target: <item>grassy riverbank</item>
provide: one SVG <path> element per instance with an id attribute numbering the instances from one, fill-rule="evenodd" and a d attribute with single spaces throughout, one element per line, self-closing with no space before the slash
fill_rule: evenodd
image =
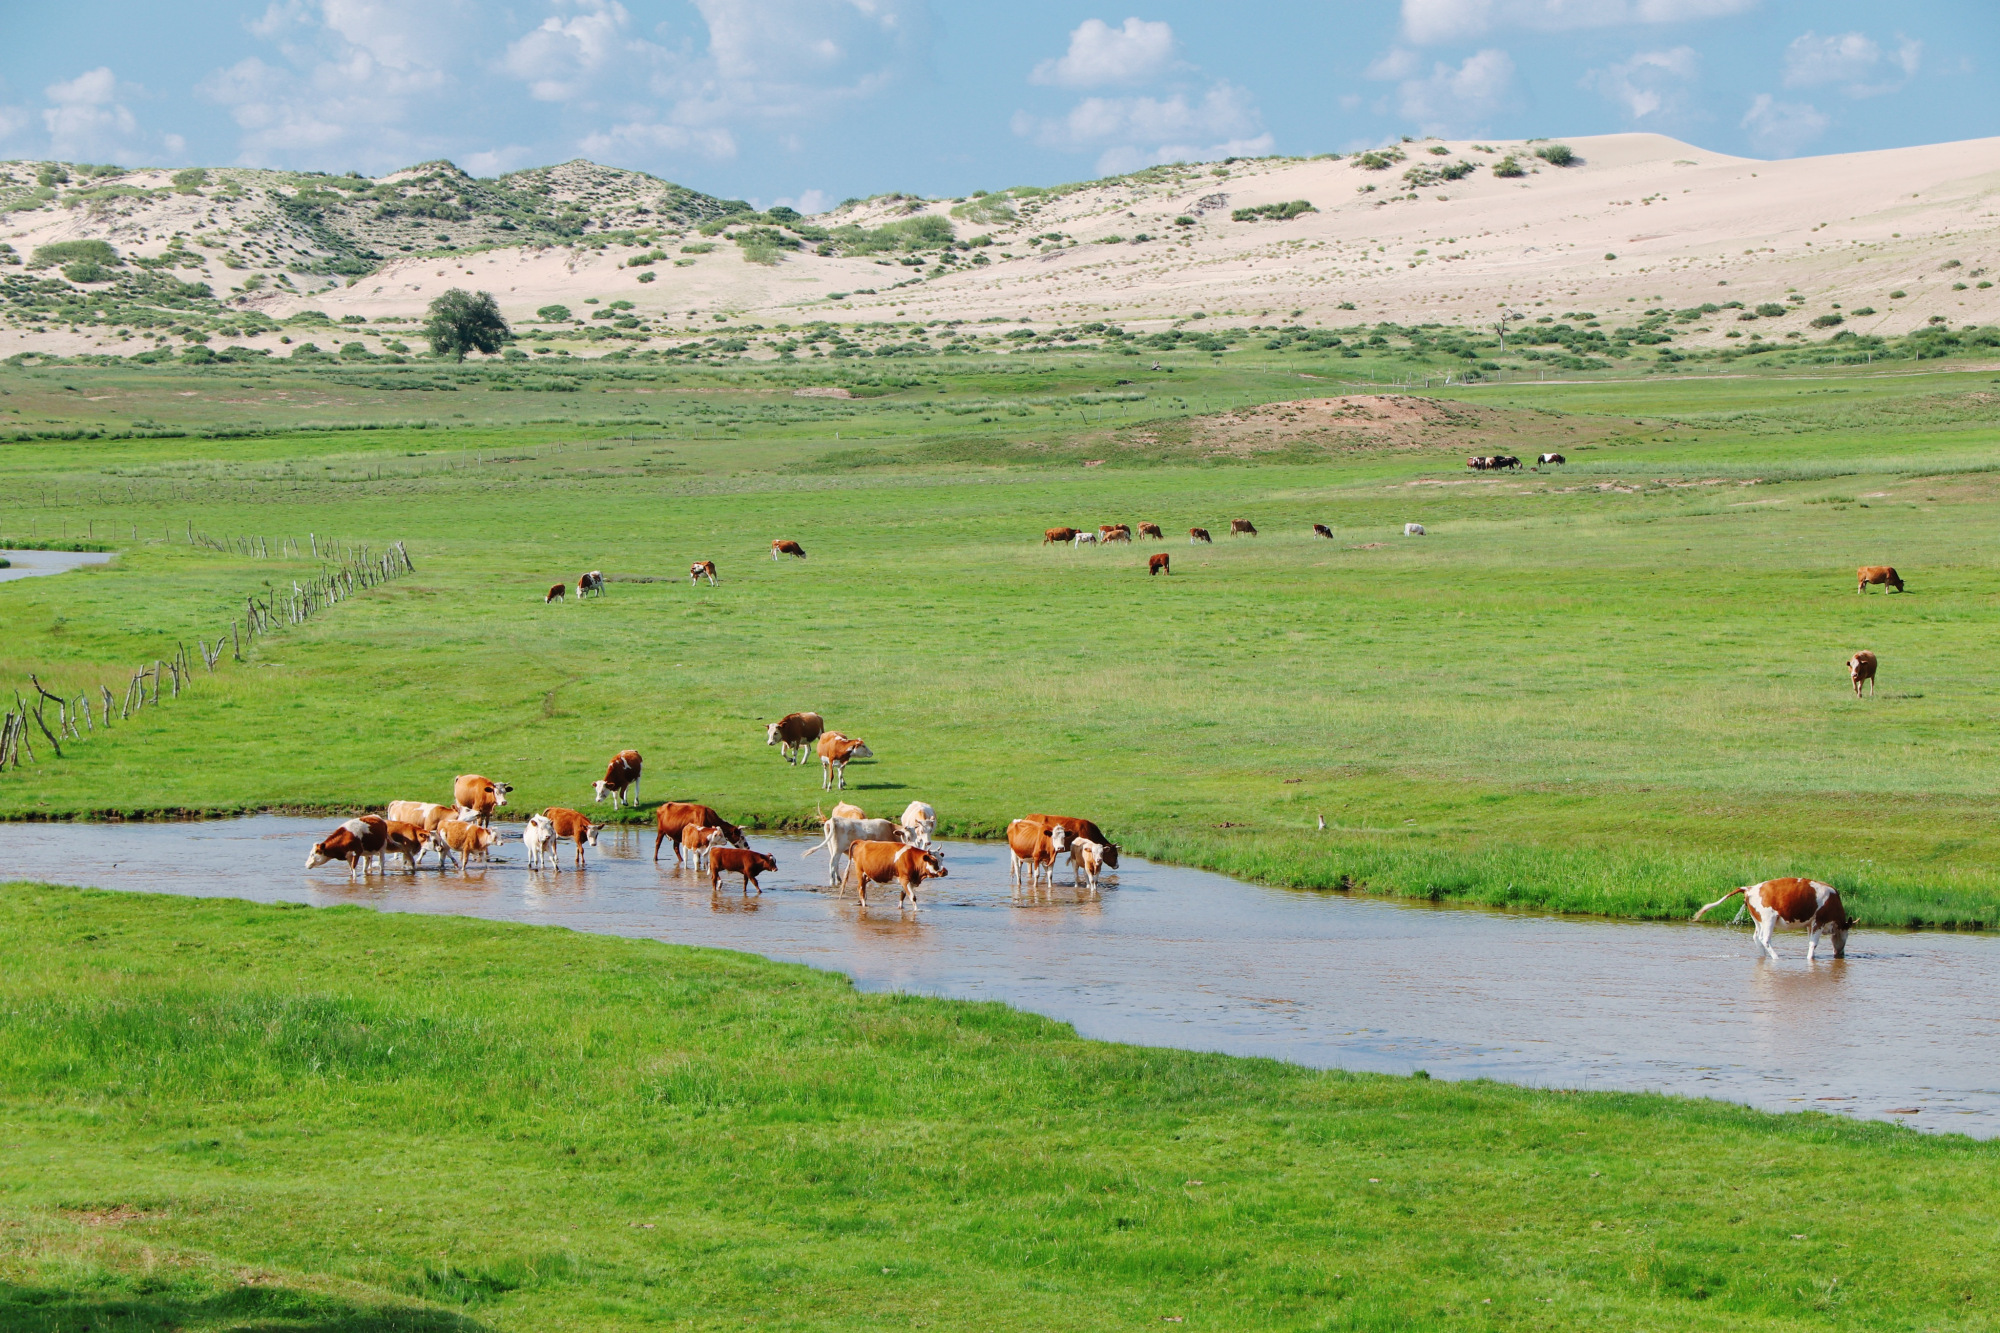
<path id="1" fill-rule="evenodd" d="M 0 680 L 123 693 L 133 668 L 226 630 L 244 604 L 316 575 L 318 563 L 189 545 L 186 534 L 407 539 L 418 571 L 262 640 L 183 696 L 98 733 L 0 777 L 0 817 L 355 806 L 443 794 L 452 774 L 477 770 L 518 784 L 521 808 L 583 803 L 609 754 L 630 745 L 648 756 L 647 798 L 701 798 L 746 821 L 796 825 L 830 798 L 762 744 L 763 722 L 802 707 L 869 741 L 879 759 L 851 770 L 849 794 L 874 811 L 930 800 L 953 834 L 992 834 L 1030 808 L 1086 812 L 1144 852 L 1282 883 L 1640 916 L 1679 915 L 1733 885 L 1788 872 L 1832 878 L 1865 923 L 2000 926 L 2000 835 L 1988 794 L 2000 780 L 1993 607 L 2000 596 L 2000 448 L 1991 441 L 1990 374 L 1808 375 L 1452 389 L 1478 416 L 1397 440 L 1334 440 L 1245 454 L 1211 436 L 1214 409 L 1348 389 L 1346 366 L 1231 356 L 1152 374 L 1116 357 L 906 361 L 890 369 L 570 367 L 576 392 L 526 394 L 467 367 L 460 388 L 390 391 L 302 371 L 5 370 L 0 387 L 51 420 L 136 416 L 181 436 L 13 443 L 0 452 L 0 535 L 125 537 L 113 565 L 0 589 Z M 1172 534 L 1252 518 L 1261 537 L 1168 543 L 1174 574 L 1148 578 L 1144 547 L 1079 552 L 1040 544 L 1049 524 L 1157 520 Z M 1562 472 L 1468 476 L 1467 438 L 1568 451 Z M 541 591 L 597 567 L 614 580 L 602 601 L 543 607 Z M 1882 657 L 1881 693 L 1857 702 L 1841 664 L 1864 646 Z M 1894 562 L 1911 591 L 1856 597 L 1853 568 Z M 793 398 L 810 376 L 851 379 L 855 399 Z M 720 588 L 684 582 L 695 558 L 720 562 Z M 769 540 L 801 540 L 809 559 L 773 563 Z"/>
<path id="2" fill-rule="evenodd" d="M 0 1327 L 12 1329 L 505 1329 L 1007 1327 L 1411 1328 L 1970 1329 L 1991 1322 L 1996 1146 L 1807 1114 L 1774 1117 L 1720 1104 L 1308 1071 L 1268 1062 L 1079 1041 L 1065 1026 L 996 1006 L 858 994 L 840 977 L 713 951 L 458 919 L 126 895 L 17 884 L 0 888 L 0 1109 L 8 1151 L 0 1161 Z"/>

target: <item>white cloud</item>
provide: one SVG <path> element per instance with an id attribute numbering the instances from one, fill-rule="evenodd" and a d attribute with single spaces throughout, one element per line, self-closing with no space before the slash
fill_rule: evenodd
<path id="1" fill-rule="evenodd" d="M 1470 56 L 1455 68 L 1440 61 L 1426 78 L 1405 80 L 1398 87 L 1398 111 L 1425 133 L 1442 135 L 1467 127 L 1501 108 L 1512 96 L 1514 65 L 1507 52 L 1489 47 Z"/>
<path id="2" fill-rule="evenodd" d="M 1364 77 L 1373 80 L 1393 81 L 1409 77 L 1421 67 L 1421 59 L 1417 53 L 1405 47 L 1398 46 L 1390 49 L 1370 64 L 1364 72 Z"/>
<path id="3" fill-rule="evenodd" d="M 629 13 L 614 0 L 585 0 L 571 16 L 549 15 L 541 25 L 508 46 L 501 68 L 528 84 L 530 95 L 538 100 L 555 102 L 572 100 L 589 90 L 591 80 L 621 55 L 651 44 L 632 42 L 628 36 Z"/>
<path id="4" fill-rule="evenodd" d="M 1670 49 L 1637 53 L 1628 60 L 1588 72 L 1581 81 L 1582 87 L 1594 89 L 1622 108 L 1633 120 L 1660 119 L 1679 112 L 1689 83 L 1697 76 L 1699 60 L 1692 47 L 1683 46 Z"/>
<path id="5" fill-rule="evenodd" d="M 1510 27 L 1547 32 L 1603 27 L 1669 24 L 1729 16 L 1752 9 L 1758 0 L 1402 0 L 1403 33 L 1412 44 L 1427 45 L 1474 41 L 1496 28 Z"/>
<path id="6" fill-rule="evenodd" d="M 795 196 L 782 197 L 773 201 L 774 205 L 781 205 L 797 209 L 801 213 L 809 216 L 826 212 L 835 205 L 830 195 L 820 189 L 808 189 Z"/>
<path id="7" fill-rule="evenodd" d="M 28 108 L 21 106 L 0 106 L 0 143 L 8 140 L 28 125 L 32 118 Z"/>
<path id="8" fill-rule="evenodd" d="M 1065 116 L 1044 118 L 1018 111 L 1013 120 L 1014 131 L 1046 147 L 1069 151 L 1099 150 L 1098 170 L 1111 175 L 1151 164 L 1226 156 L 1254 156 L 1270 152 L 1274 139 L 1262 130 L 1261 116 L 1250 93 L 1224 80 L 1216 82 L 1196 101 L 1183 92 L 1164 98 L 1145 96 L 1084 98 Z"/>
<path id="9" fill-rule="evenodd" d="M 1809 29 L 1787 47 L 1783 83 L 1788 89 L 1843 84 L 1842 92 L 1851 97 L 1865 97 L 1899 90 L 1919 70 L 1923 43 L 1900 35 L 1896 53 L 1885 57 L 1878 43 L 1858 31 L 1821 37 Z M 1886 72 L 1885 66 L 1901 72 L 1901 77 L 1870 83 L 1877 74 Z"/>
<path id="10" fill-rule="evenodd" d="M 1144 83 L 1173 66 L 1175 38 L 1171 26 L 1165 22 L 1150 22 L 1129 16 L 1120 28 L 1113 28 L 1098 18 L 1087 19 L 1071 32 L 1066 55 L 1042 61 L 1031 71 L 1030 82 L 1072 88 L 1089 88 Z"/>
<path id="11" fill-rule="evenodd" d="M 1758 94 L 1740 123 L 1759 148 L 1777 157 L 1792 156 L 1823 133 L 1830 120 L 1810 104 L 1777 102 L 1771 94 Z"/>
<path id="12" fill-rule="evenodd" d="M 614 162 L 651 159 L 663 154 L 695 153 L 716 160 L 733 158 L 738 150 L 736 139 L 727 128 L 716 126 L 689 126 L 649 119 L 619 123 L 586 135 L 577 146 L 585 156 Z"/>
<path id="13" fill-rule="evenodd" d="M 510 144 L 497 148 L 477 151 L 463 156 L 458 162 L 469 174 L 483 178 L 498 176 L 534 163 L 538 151 L 525 145 Z"/>
<path id="14" fill-rule="evenodd" d="M 102 65 L 71 80 L 49 85 L 44 91 L 51 105 L 41 112 L 51 157 L 69 159 L 124 155 L 122 150 L 133 148 L 138 137 L 138 121 L 129 108 L 120 101 L 121 91 L 112 69 Z"/>

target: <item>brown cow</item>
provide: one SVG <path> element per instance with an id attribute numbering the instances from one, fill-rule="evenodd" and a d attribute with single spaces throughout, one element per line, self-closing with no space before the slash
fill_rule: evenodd
<path id="1" fill-rule="evenodd" d="M 1059 827 L 1065 829 L 1072 839 L 1079 838 L 1088 839 L 1102 846 L 1104 863 L 1115 870 L 1118 865 L 1119 846 L 1110 841 L 1094 822 L 1081 818 L 1043 814 L 1031 814 L 1025 817 L 1050 827 Z"/>
<path id="2" fill-rule="evenodd" d="M 355 878 L 357 863 L 363 876 L 369 873 L 369 861 L 381 861 L 388 839 L 388 822 L 378 816 L 364 814 L 345 821 L 326 838 L 314 844 L 310 850 L 306 868 L 311 869 L 334 860 L 343 860 L 348 864 L 351 880 Z"/>
<path id="3" fill-rule="evenodd" d="M 572 809 L 561 807 L 548 807 L 542 814 L 551 822 L 557 839 L 574 841 L 574 864 L 577 869 L 585 868 L 585 846 L 598 847 L 602 824 L 594 823 L 585 815 Z"/>
<path id="4" fill-rule="evenodd" d="M 873 758 L 873 753 L 863 740 L 846 737 L 837 731 L 821 736 L 817 748 L 823 771 L 823 789 L 844 789 L 844 769 L 851 760 Z"/>
<path id="5" fill-rule="evenodd" d="M 1164 540 L 1164 534 L 1159 524 L 1154 522 L 1140 521 L 1138 525 L 1138 532 L 1140 536 Z"/>
<path id="6" fill-rule="evenodd" d="M 779 538 L 771 543 L 772 557 L 775 561 L 782 555 L 791 555 L 803 560 L 807 555 L 798 542 Z"/>
<path id="7" fill-rule="evenodd" d="M 1150 555 L 1148 567 L 1149 576 L 1165 573 L 1171 574 L 1169 554 L 1162 552 Z"/>
<path id="8" fill-rule="evenodd" d="M 1905 591 L 1904 584 L 1894 567 L 1882 566 L 1862 567 L 1858 570 L 1857 593 L 1863 593 L 1868 585 L 1879 584 L 1885 586 L 1885 594 L 1892 588 L 1899 593 Z"/>
<path id="9" fill-rule="evenodd" d="M 1781 926 L 1803 927 L 1809 933 L 1807 961 L 1811 963 L 1822 931 L 1832 936 L 1836 958 L 1842 958 L 1850 923 L 1837 889 L 1827 883 L 1800 877 L 1785 877 L 1735 889 L 1697 911 L 1695 920 L 1734 897 L 1742 894 L 1745 908 L 1756 920 L 1756 941 L 1773 962 L 1778 956 L 1770 943 L 1774 931 Z"/>
<path id="10" fill-rule="evenodd" d="M 1005 831 L 1010 853 L 1010 883 L 1018 889 L 1022 867 L 1027 867 L 1029 887 L 1031 891 L 1037 878 L 1046 876 L 1051 884 L 1055 860 L 1068 844 L 1070 833 L 1062 827 L 1050 827 L 1032 817 L 1012 820 Z"/>
<path id="11" fill-rule="evenodd" d="M 1864 683 L 1873 688 L 1875 684 L 1878 664 L 1877 656 L 1872 651 L 1862 650 L 1855 653 L 1847 663 L 1856 698 L 1862 697 Z"/>
<path id="12" fill-rule="evenodd" d="M 916 902 L 916 890 L 926 878 L 947 878 L 948 872 L 939 857 L 928 850 L 888 841 L 855 841 L 849 848 L 849 878 L 855 882 L 861 906 L 867 906 L 866 887 L 870 882 L 885 883 L 894 880 L 899 886 L 899 906 L 906 897 L 913 907 Z"/>
<path id="13" fill-rule="evenodd" d="M 386 821 L 387 835 L 383 851 L 385 855 L 400 855 L 405 861 L 407 870 L 414 873 L 424 852 L 434 846 L 431 832 L 419 823 L 391 819 Z M 386 858 L 382 868 L 386 874 Z"/>
<path id="14" fill-rule="evenodd" d="M 579 576 L 576 582 L 577 597 L 580 602 L 587 594 L 594 592 L 601 597 L 605 590 L 605 578 L 601 571 L 591 571 Z"/>
<path id="15" fill-rule="evenodd" d="M 689 825 L 680 831 L 680 850 L 689 857 L 698 873 L 708 863 L 713 842 L 718 841 L 719 829 L 694 825 Z"/>
<path id="16" fill-rule="evenodd" d="M 789 764 L 802 763 L 809 753 L 809 747 L 819 740 L 824 731 L 824 721 L 820 714 L 810 712 L 794 712 L 767 726 L 767 745 L 780 745 L 782 755 Z"/>
<path id="17" fill-rule="evenodd" d="M 712 808 L 702 804 L 686 802 L 665 802 L 656 811 L 656 844 L 653 858 L 657 863 L 661 845 L 671 840 L 678 864 L 681 859 L 681 831 L 689 825 L 712 827 L 720 830 L 725 840 L 738 848 L 748 846 L 741 829 L 720 817 Z"/>
<path id="18" fill-rule="evenodd" d="M 1194 527 L 1189 529 L 1190 544 L 1203 543 L 1212 543 L 1212 538 L 1206 528 Z"/>
<path id="19" fill-rule="evenodd" d="M 720 847 L 711 852 L 709 860 L 712 894 L 719 889 L 719 878 L 722 873 L 739 873 L 743 878 L 743 892 L 746 896 L 751 886 L 755 886 L 760 895 L 762 890 L 756 878 L 762 873 L 776 870 L 778 864 L 771 855 L 740 848 Z"/>
<path id="20" fill-rule="evenodd" d="M 1086 838 L 1075 838 L 1069 841 L 1067 852 L 1072 871 L 1072 884 L 1078 884 L 1080 873 L 1083 881 L 1093 892 L 1097 889 L 1097 877 L 1106 867 L 1103 845 Z"/>
<path id="21" fill-rule="evenodd" d="M 489 780 L 479 775 L 462 775 L 454 779 L 454 804 L 460 811 L 471 811 L 473 821 L 485 826 L 490 824 L 492 812 L 506 804 L 506 797 L 512 790 L 510 785 Z"/>
<path id="22" fill-rule="evenodd" d="M 490 850 L 497 837 L 492 828 L 456 819 L 445 821 L 436 831 L 435 837 L 442 845 L 440 849 L 440 862 L 445 865 L 450 864 L 445 849 L 458 853 L 461 873 L 469 873 L 469 862 L 475 854 L 485 861 L 490 861 Z"/>
<path id="23" fill-rule="evenodd" d="M 615 811 L 625 804 L 637 804 L 643 765 L 642 757 L 637 751 L 628 749 L 620 752 L 609 761 L 604 778 L 594 783 L 594 803 L 600 803 L 609 794 L 613 800 Z"/>
<path id="24" fill-rule="evenodd" d="M 1078 530 L 1072 527 L 1057 527 L 1045 530 L 1044 544 L 1066 544 L 1072 541 L 1077 534 Z"/>
<path id="25" fill-rule="evenodd" d="M 1315 536 L 1331 539 L 1334 537 L 1334 533 L 1329 526 L 1321 523 L 1314 523 L 1313 530 Z"/>
<path id="26" fill-rule="evenodd" d="M 567 584 L 559 583 L 552 586 L 545 595 L 545 605 L 556 601 L 565 599 L 567 590 Z"/>
<path id="27" fill-rule="evenodd" d="M 842 801 L 837 803 L 825 818 L 838 819 L 866 819 L 865 811 L 860 806 Z"/>
<path id="28" fill-rule="evenodd" d="M 1231 520 L 1231 535 L 1258 535 L 1257 529 L 1250 520 Z"/>
<path id="29" fill-rule="evenodd" d="M 1099 534 L 1100 543 L 1107 544 L 1120 541 L 1129 543 L 1132 539 L 1130 526 L 1123 524 L 1100 525 Z"/>
<path id="30" fill-rule="evenodd" d="M 406 822 L 421 825 L 427 832 L 433 831 L 445 820 L 455 816 L 456 811 L 454 806 L 412 801 L 393 801 L 388 804 L 385 817 L 392 822 Z"/>
<path id="31" fill-rule="evenodd" d="M 717 569 L 714 560 L 702 560 L 694 563 L 690 569 L 690 586 L 695 586 L 701 578 L 705 577 L 712 587 L 718 583 Z"/>

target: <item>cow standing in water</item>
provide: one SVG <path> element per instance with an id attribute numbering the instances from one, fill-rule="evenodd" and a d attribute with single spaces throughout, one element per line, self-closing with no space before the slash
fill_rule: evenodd
<path id="1" fill-rule="evenodd" d="M 1801 877 L 1786 877 L 1738 888 L 1696 911 L 1695 920 L 1739 894 L 1744 898 L 1744 908 L 1756 921 L 1755 939 L 1760 947 L 1773 962 L 1779 958 L 1771 944 L 1773 932 L 1782 926 L 1808 930 L 1807 962 L 1812 962 L 1821 933 L 1831 936 L 1836 958 L 1843 958 L 1850 923 L 1837 889 L 1826 883 Z"/>

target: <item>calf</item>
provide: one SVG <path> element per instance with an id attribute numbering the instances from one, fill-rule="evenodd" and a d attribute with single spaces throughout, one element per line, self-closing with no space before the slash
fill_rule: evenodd
<path id="1" fill-rule="evenodd" d="M 1156 539 L 1164 540 L 1164 535 L 1160 525 L 1154 522 L 1140 521 L 1138 525 L 1139 535 Z"/>
<path id="2" fill-rule="evenodd" d="M 578 601 L 588 594 L 593 593 L 602 596 L 605 590 L 605 580 L 601 571 L 591 571 L 579 576 L 576 583 Z"/>
<path id="3" fill-rule="evenodd" d="M 676 853 L 677 864 L 681 859 L 681 831 L 690 825 L 716 828 L 726 842 L 738 847 L 747 847 L 747 841 L 739 828 L 720 817 L 712 808 L 702 804 L 685 802 L 665 802 L 656 810 L 656 842 L 653 860 L 658 861 L 661 846 L 670 840 Z"/>
<path id="4" fill-rule="evenodd" d="M 1876 655 L 1872 651 L 1862 650 L 1855 653 L 1847 663 L 1856 698 L 1862 697 L 1864 684 L 1874 688 L 1878 664 Z"/>
<path id="5" fill-rule="evenodd" d="M 567 590 L 567 584 L 559 583 L 552 586 L 545 595 L 545 605 L 556 601 L 565 599 Z"/>
<path id="6" fill-rule="evenodd" d="M 1085 531 L 1078 531 L 1073 534 L 1072 541 L 1074 547 L 1078 548 L 1086 544 L 1097 544 L 1099 540 L 1098 534 Z"/>
<path id="7" fill-rule="evenodd" d="M 848 738 L 835 731 L 822 736 L 817 745 L 823 771 L 822 790 L 835 789 L 844 790 L 844 770 L 848 763 L 855 759 L 873 758 L 872 750 L 860 739 Z"/>
<path id="8" fill-rule="evenodd" d="M 414 873 L 419 866 L 422 856 L 432 845 L 433 834 L 420 823 L 392 819 L 386 820 L 387 836 L 384 847 L 384 855 L 400 855 L 404 860 L 408 871 Z M 386 863 L 383 867 L 386 874 Z"/>
<path id="9" fill-rule="evenodd" d="M 574 866 L 580 870 L 585 868 L 585 846 L 597 847 L 603 825 L 595 823 L 578 811 L 562 807 L 549 807 L 542 813 L 551 823 L 557 839 L 574 841 Z"/>
<path id="10" fill-rule="evenodd" d="M 612 798 L 615 811 L 627 803 L 634 804 L 638 802 L 643 766 L 642 756 L 637 751 L 628 749 L 620 752 L 609 761 L 604 778 L 594 782 L 594 803 L 601 803 L 608 794 Z"/>
<path id="11" fill-rule="evenodd" d="M 1171 574 L 1170 559 L 1167 553 L 1162 552 L 1153 554 L 1149 558 L 1148 568 L 1149 576 L 1165 573 Z"/>
<path id="12" fill-rule="evenodd" d="M 690 586 L 696 586 L 701 578 L 705 577 L 712 587 L 718 583 L 717 569 L 714 560 L 704 560 L 693 563 L 690 569 Z"/>
<path id="13" fill-rule="evenodd" d="M 1077 838 L 1070 841 L 1067 850 L 1069 860 L 1072 870 L 1072 880 L 1075 885 L 1079 872 L 1088 887 L 1094 892 L 1097 888 L 1097 876 L 1105 869 L 1104 845 L 1085 838 Z"/>
<path id="14" fill-rule="evenodd" d="M 1204 528 L 1194 527 L 1189 529 L 1190 544 L 1203 543 L 1213 543 L 1209 532 Z"/>
<path id="15" fill-rule="evenodd" d="M 1404 536 L 1419 536 L 1426 535 L 1426 530 L 1422 524 L 1418 523 L 1405 523 Z"/>
<path id="16" fill-rule="evenodd" d="M 1566 459 L 1561 453 L 1543 453 L 1538 456 L 1537 465 L 1562 465 L 1566 463 Z"/>
<path id="17" fill-rule="evenodd" d="M 1058 827 L 1065 829 L 1072 839 L 1085 838 L 1101 845 L 1104 864 L 1114 869 L 1118 867 L 1119 847 L 1110 841 L 1094 822 L 1081 818 L 1040 814 L 1031 814 L 1025 818 L 1053 828 Z"/>
<path id="18" fill-rule="evenodd" d="M 506 805 L 506 797 L 512 790 L 511 785 L 490 780 L 478 775 L 462 775 L 454 779 L 454 806 L 462 811 L 470 811 L 472 821 L 485 825 L 490 824 L 492 812 Z"/>
<path id="19" fill-rule="evenodd" d="M 1012 820 L 1005 831 L 1010 853 L 1010 882 L 1018 890 L 1022 868 L 1028 868 L 1028 885 L 1032 889 L 1037 879 L 1046 875 L 1051 884 L 1055 859 L 1066 847 L 1070 836 L 1067 830 L 1060 827 L 1049 828 L 1033 818 Z"/>
<path id="20" fill-rule="evenodd" d="M 698 874 L 709 863 L 713 846 L 718 841 L 719 829 L 690 825 L 682 829 L 680 837 L 680 848 L 691 860 Z"/>
<path id="21" fill-rule="evenodd" d="M 809 753 L 808 747 L 819 740 L 824 730 L 824 720 L 817 712 L 790 713 L 776 722 L 767 725 L 767 745 L 781 745 L 781 754 L 789 764 L 802 763 Z"/>
<path id="22" fill-rule="evenodd" d="M 1697 911 L 1695 920 L 1739 894 L 1743 897 L 1744 907 L 1756 920 L 1755 940 L 1773 962 L 1778 956 L 1770 943 L 1774 931 L 1781 927 L 1796 927 L 1808 930 L 1807 962 L 1811 963 L 1822 932 L 1832 937 L 1836 958 L 1842 958 L 1850 923 L 1836 888 L 1820 881 L 1797 877 L 1785 877 L 1735 889 Z"/>
<path id="23" fill-rule="evenodd" d="M 555 848 L 557 837 L 553 822 L 545 815 L 536 814 L 528 818 L 523 834 L 523 839 L 528 851 L 528 869 L 533 870 L 540 869 L 545 859 L 551 868 L 557 868 L 555 857 Z"/>
<path id="24" fill-rule="evenodd" d="M 1254 536 L 1258 535 L 1257 529 L 1250 520 L 1231 520 L 1231 535 L 1249 535 Z"/>
<path id="25" fill-rule="evenodd" d="M 750 888 L 754 885 L 761 896 L 761 887 L 756 878 L 762 873 L 777 870 L 776 859 L 768 854 L 739 848 L 719 847 L 711 853 L 709 867 L 712 893 L 718 890 L 720 876 L 724 873 L 739 873 L 743 878 L 743 893 L 747 895 Z"/>
<path id="26" fill-rule="evenodd" d="M 806 558 L 806 554 L 802 546 L 796 541 L 781 539 L 773 541 L 771 545 L 772 557 L 775 561 L 782 555 L 794 556 L 802 560 Z"/>
<path id="27" fill-rule="evenodd" d="M 441 824 L 435 834 L 440 851 L 440 865 L 449 865 L 449 852 L 458 853 L 460 872 L 469 873 L 469 861 L 476 855 L 483 861 L 490 861 L 490 850 L 498 836 L 490 827 L 453 818 Z"/>
<path id="28" fill-rule="evenodd" d="M 1865 587 L 1876 584 L 1884 585 L 1886 594 L 1892 587 L 1898 594 L 1905 590 L 1903 581 L 1893 567 L 1879 566 L 1875 567 L 1861 567 L 1858 571 L 1857 593 L 1865 592 Z"/>
<path id="29" fill-rule="evenodd" d="M 1065 544 L 1070 542 L 1076 537 L 1078 530 L 1072 527 L 1065 526 L 1046 529 L 1043 544 Z"/>
<path id="30" fill-rule="evenodd" d="M 1321 523 L 1315 523 L 1313 526 L 1313 532 L 1315 536 L 1330 539 L 1334 539 L 1334 534 L 1329 526 Z"/>
<path id="31" fill-rule="evenodd" d="M 802 860 L 823 849 L 829 856 L 828 888 L 836 887 L 841 881 L 842 859 L 847 856 L 852 845 L 860 841 L 887 842 L 902 842 L 906 832 L 900 825 L 884 819 L 850 819 L 830 818 L 822 822 L 823 840 L 802 853 Z"/>
<path id="32" fill-rule="evenodd" d="M 1131 530 L 1127 525 L 1119 524 L 1100 525 L 1099 534 L 1100 543 L 1125 542 L 1129 543 L 1132 539 Z"/>
<path id="33" fill-rule="evenodd" d="M 867 884 L 894 881 L 899 885 L 899 906 L 906 898 L 913 908 L 916 903 L 916 888 L 927 878 L 947 877 L 948 872 L 940 859 L 928 850 L 888 841 L 860 841 L 851 845 L 848 878 L 854 880 L 861 905 L 867 906 L 866 890 Z"/>
<path id="34" fill-rule="evenodd" d="M 899 824 L 905 831 L 905 842 L 916 847 L 928 849 L 931 845 L 937 822 L 936 812 L 929 804 L 919 801 L 911 801 L 902 814 Z"/>
<path id="35" fill-rule="evenodd" d="M 348 864 L 351 880 L 356 877 L 357 863 L 362 876 L 368 874 L 370 861 L 381 862 L 388 840 L 388 821 L 373 815 L 361 815 L 343 822 L 333 833 L 310 848 L 306 869 L 312 869 L 332 861 L 343 860 Z"/>

